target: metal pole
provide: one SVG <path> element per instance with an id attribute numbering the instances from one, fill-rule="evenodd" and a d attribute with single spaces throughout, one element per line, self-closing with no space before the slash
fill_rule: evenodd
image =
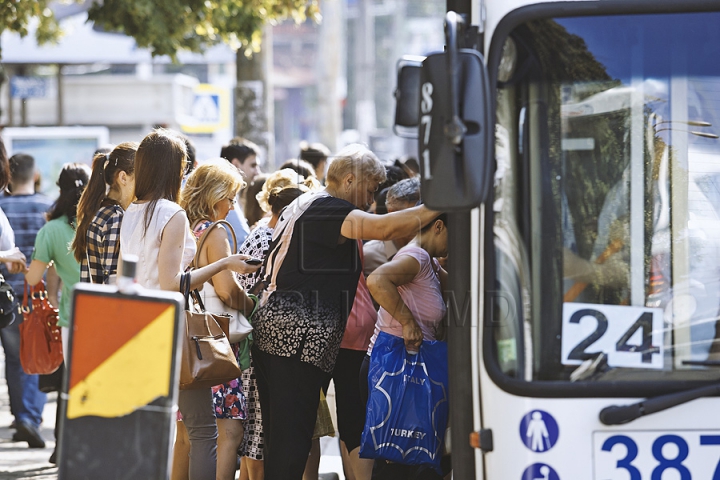
<path id="1" fill-rule="evenodd" d="M 630 253 L 631 279 L 630 285 L 631 305 L 636 306 L 645 306 L 645 270 L 644 266 L 645 256 L 645 208 L 644 204 L 645 192 L 645 185 L 644 138 L 645 132 L 643 70 L 642 59 L 642 41 L 633 48 L 633 70 L 631 104 L 631 160 L 630 223 L 631 249 Z"/>
<path id="2" fill-rule="evenodd" d="M 450 235 L 448 239 L 449 254 L 448 259 L 448 269 L 450 289 L 449 299 L 454 299 L 450 303 L 447 320 L 448 324 L 447 332 L 449 375 L 449 393 L 453 478 L 457 480 L 470 480 L 475 478 L 475 453 L 468 441 L 474 426 L 473 417 L 473 404 L 471 350 L 472 322 L 470 305 L 472 300 L 469 259 L 472 257 L 469 230 L 467 234 Z M 460 232 L 467 231 L 467 227 L 471 224 L 470 211 L 448 213 L 449 231 Z"/>
<path id="3" fill-rule="evenodd" d="M 57 125 L 60 126 L 64 125 L 64 117 L 63 113 L 64 99 L 63 77 L 62 73 L 63 65 L 58 63 L 57 67 L 57 71 L 56 75 L 57 79 Z"/>
<path id="4" fill-rule="evenodd" d="M 263 30 L 263 76 L 265 85 L 264 92 L 264 109 L 266 120 L 266 130 L 265 134 L 267 153 L 266 160 L 268 167 L 268 171 L 274 170 L 277 164 L 275 156 L 275 109 L 274 86 L 272 73 L 273 69 L 273 29 L 272 25 L 266 24 Z"/>
<path id="5" fill-rule="evenodd" d="M 27 98 L 20 98 L 21 121 L 21 126 L 27 126 Z M 26 72 L 26 69 L 24 65 L 18 66 L 18 72 L 20 76 L 24 76 Z"/>
<path id="6" fill-rule="evenodd" d="M 342 126 L 341 102 L 338 93 L 338 80 L 344 75 L 342 67 L 344 59 L 342 53 L 346 49 L 338 47 L 344 42 L 343 34 L 345 22 L 342 3 L 338 0 L 323 0 L 323 21 L 320 27 L 320 40 L 319 49 L 320 53 L 318 83 L 319 87 L 318 104 L 321 121 L 319 125 L 319 133 L 321 141 L 334 153 L 337 149 L 337 144 Z M 293 150 L 298 149 L 295 144 Z"/>
<path id="7" fill-rule="evenodd" d="M 8 126 L 14 126 L 14 103 L 12 93 L 12 89 L 10 84 L 12 77 L 15 73 L 15 68 L 13 67 L 8 69 Z"/>
<path id="8" fill-rule="evenodd" d="M 477 317 L 472 316 L 472 308 L 465 308 L 472 304 L 472 293 L 483 293 L 471 291 L 471 266 L 468 260 L 472 258 L 471 251 L 471 232 L 468 227 L 472 224 L 470 211 L 448 213 L 449 229 L 457 233 L 448 237 L 448 266 L 450 298 L 454 298 L 454 303 L 449 306 L 447 319 L 448 323 L 447 335 L 449 372 L 449 392 L 453 480 L 474 480 L 476 476 L 475 460 L 477 452 L 470 446 L 469 437 L 476 424 L 474 413 L 477 409 L 473 405 L 473 385 L 479 385 L 473 382 L 472 347 L 472 337 L 478 330 L 473 328 L 473 321 L 479 326 L 482 312 L 476 312 Z M 471 0 L 447 0 L 447 11 L 453 11 L 463 16 L 469 24 L 471 18 L 472 4 Z M 475 271 L 480 275 L 484 273 Z"/>
<path id="9" fill-rule="evenodd" d="M 692 193 L 689 178 L 691 172 L 688 151 L 688 133 L 683 129 L 670 128 L 670 139 L 669 156 L 671 163 L 671 229 L 672 247 L 671 254 L 672 268 L 673 308 L 673 357 L 675 369 L 687 368 L 682 362 L 691 358 L 692 350 L 691 325 L 692 311 L 681 304 L 685 303 L 677 300 L 690 298 L 690 282 L 691 276 L 690 261 L 692 252 L 688 234 Z M 680 48 L 673 50 L 672 75 L 670 83 L 671 119 L 679 123 L 687 122 L 689 109 L 688 94 L 689 89 L 687 64 L 684 55 L 678 55 Z"/>

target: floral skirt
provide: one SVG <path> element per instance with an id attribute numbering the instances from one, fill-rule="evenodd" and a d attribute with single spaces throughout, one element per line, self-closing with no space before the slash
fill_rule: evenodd
<path id="1" fill-rule="evenodd" d="M 229 382 L 224 384 L 212 387 L 213 397 L 213 408 L 216 418 L 221 419 L 230 419 L 245 420 L 247 417 L 247 408 L 246 399 L 243 393 L 241 379 L 234 379 Z"/>
<path id="2" fill-rule="evenodd" d="M 248 411 L 246 398 L 243 392 L 242 383 L 240 378 L 234 379 L 227 383 L 212 387 L 213 409 L 216 418 L 221 419 L 227 419 L 246 420 L 248 417 Z M 238 348 L 237 344 L 232 344 L 233 351 L 237 357 L 238 352 Z M 177 420 L 181 422 L 182 416 L 179 411 L 177 413 Z"/>

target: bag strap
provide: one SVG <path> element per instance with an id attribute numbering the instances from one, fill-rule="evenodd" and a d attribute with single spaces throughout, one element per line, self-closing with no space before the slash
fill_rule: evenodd
<path id="1" fill-rule="evenodd" d="M 93 277 L 90 265 L 89 253 L 88 252 L 87 246 L 86 245 L 85 253 L 86 253 L 85 257 L 86 257 L 88 271 L 89 281 L 90 284 L 94 284 Z"/>
<path id="2" fill-rule="evenodd" d="M 181 275 L 180 284 L 180 293 L 184 296 L 185 300 L 185 310 L 189 310 L 189 291 L 191 280 L 191 272 L 185 272 Z"/>
<path id="3" fill-rule="evenodd" d="M 192 263 L 193 267 L 197 267 L 200 254 L 205 242 L 209 235 L 209 233 L 216 225 L 224 225 L 232 235 L 233 243 L 237 248 L 237 238 L 234 229 L 230 223 L 225 220 L 218 220 L 207 227 L 199 239 L 195 256 Z M 189 290 L 189 283 L 187 287 L 188 293 L 186 296 L 186 303 L 189 295 L 191 295 L 200 308 L 202 312 L 206 312 L 205 307 L 198 290 L 196 289 L 191 292 Z"/>
<path id="4" fill-rule="evenodd" d="M 29 311 L 29 305 L 28 301 L 32 293 L 32 290 L 30 286 L 27 281 L 26 279 L 24 283 L 23 294 L 23 311 Z"/>
<path id="5" fill-rule="evenodd" d="M 198 290 L 196 289 L 190 291 L 191 279 L 191 272 L 186 272 L 181 275 L 180 286 L 180 293 L 184 296 L 185 300 L 185 310 L 190 310 L 190 298 L 192 298 L 198 305 L 203 313 L 205 313 L 205 307 Z"/>
<path id="6" fill-rule="evenodd" d="M 233 239 L 234 248 L 236 248 L 230 252 L 237 252 L 237 238 L 234 229 L 230 223 L 225 220 L 219 220 L 212 223 L 203 233 L 198 241 L 198 244 L 195 256 L 192 264 L 197 267 L 200 254 L 210 231 L 217 225 L 221 225 L 225 226 L 230 233 Z"/>
<path id="7" fill-rule="evenodd" d="M 196 289 L 195 289 L 190 292 L 191 297 L 195 300 L 201 310 L 201 312 L 205 313 L 206 312 L 204 304 L 198 290 Z"/>
<path id="8" fill-rule="evenodd" d="M 30 285 L 25 279 L 23 291 L 24 297 L 22 305 L 23 305 L 22 311 L 26 312 L 30 312 L 32 308 L 34 296 L 35 294 L 39 294 L 39 298 L 43 298 L 44 294 L 46 297 L 46 288 L 44 280 L 41 279 L 36 285 Z"/>

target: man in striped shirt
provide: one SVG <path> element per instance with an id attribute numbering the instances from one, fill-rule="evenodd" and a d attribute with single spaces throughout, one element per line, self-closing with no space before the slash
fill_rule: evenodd
<path id="1" fill-rule="evenodd" d="M 13 440 L 28 442 L 30 448 L 44 448 L 45 444 L 39 433 L 39 428 L 46 399 L 46 395 L 38 389 L 38 375 L 29 375 L 25 374 L 20 363 L 19 354 L 20 336 L 18 326 L 20 322 L 16 321 L 13 325 L 0 330 L 0 337 L 5 353 L 5 365 L 11 409 L 17 430 Z M 19 153 L 10 158 L 11 179 L 9 184 L 13 193 L 0 196 L 0 207 L 5 213 L 14 232 L 16 245 L 28 259 L 31 258 L 37 232 L 46 223 L 45 214 L 52 204 L 50 198 L 34 192 L 34 160 L 32 156 Z M 12 286 L 19 301 L 23 302 L 24 277 L 23 273 L 10 275 L 3 264 L 0 268 L 5 278 Z"/>

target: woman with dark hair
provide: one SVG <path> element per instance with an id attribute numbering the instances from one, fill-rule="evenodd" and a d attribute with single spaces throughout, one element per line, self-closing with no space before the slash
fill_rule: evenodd
<path id="1" fill-rule="evenodd" d="M 185 212 L 178 203 L 182 178 L 185 171 L 187 154 L 185 142 L 176 134 L 166 129 L 157 129 L 145 136 L 137 149 L 135 163 L 135 194 L 137 198 L 126 210 L 120 230 L 121 261 L 123 256 L 134 255 L 138 257 L 136 281 L 145 288 L 179 292 L 181 277 L 194 258 L 196 250 L 196 243 Z M 180 390 L 178 402 L 190 443 L 189 466 L 189 480 L 215 480 L 216 472 L 218 431 L 213 410 L 212 391 L 209 387 L 205 389 Z M 251 273 L 259 267 L 248 265 L 243 261 L 250 257 L 235 254 L 227 256 L 191 272 L 190 289 L 198 288 L 222 271 L 228 269 L 243 273 Z"/>
<path id="2" fill-rule="evenodd" d="M 64 165 L 60 173 L 57 183 L 60 189 L 60 195 L 48 213 L 48 221 L 37 233 L 31 263 L 25 277 L 28 284 L 34 285 L 41 281 L 51 261 L 62 283 L 62 291 L 59 303 L 59 319 L 58 324 L 61 328 L 63 348 L 63 355 L 67 355 L 68 347 L 70 311 L 73 285 L 80 281 L 80 267 L 68 246 L 72 242 L 75 232 L 77 205 L 88 182 L 91 171 L 88 165 L 73 163 Z M 54 306 L 57 302 L 57 295 L 51 292 L 50 301 Z M 49 461 L 55 464 L 57 445 Z M 57 423 L 55 433 L 56 441 L 60 436 Z M 58 414 L 61 408 L 60 402 L 58 402 Z"/>
<path id="3" fill-rule="evenodd" d="M 96 154 L 93 163 L 93 170 L 87 187 L 82 195 L 77 209 L 78 225 L 72 247 L 75 258 L 81 265 L 81 282 L 101 284 L 109 284 L 116 273 L 120 249 L 119 241 L 120 227 L 125 210 L 133 199 L 135 182 L 134 171 L 134 160 L 138 145 L 135 141 L 120 144 L 108 153 Z"/>
<path id="4" fill-rule="evenodd" d="M 248 186 L 243 193 L 245 200 L 244 212 L 250 229 L 254 228 L 259 220 L 266 216 L 266 212 L 260 206 L 256 198 L 257 194 L 261 191 L 265 182 L 268 177 L 268 174 L 258 174 Z"/>
<path id="5" fill-rule="evenodd" d="M 447 281 L 447 273 L 441 266 L 437 259 L 447 256 L 448 231 L 447 226 L 447 215 L 443 213 L 421 229 L 414 239 L 399 250 L 392 260 L 377 268 L 367 279 L 368 289 L 380 306 L 374 332 L 360 369 L 359 386 L 362 404 L 366 404 L 368 399 L 368 373 L 371 354 L 377 338 L 381 331 L 404 339 L 405 348 L 409 351 L 418 351 L 423 340 L 433 341 L 441 337 L 442 321 L 447 309 L 443 294 Z M 371 472 L 379 478 L 415 478 L 422 467 L 381 463 Z M 441 479 L 440 475 L 427 471 L 422 478 Z M 370 480 L 370 471 L 363 478 Z M 365 459 L 361 462 L 373 462 Z M 399 472 L 408 473 L 401 476 Z"/>
<path id="6" fill-rule="evenodd" d="M 367 279 L 367 284 L 371 294 L 380 305 L 375 331 L 368 350 L 368 356 L 372 351 L 375 340 L 380 331 L 403 338 L 407 349 L 416 352 L 423 340 L 435 340 L 446 309 L 442 294 L 447 275 L 436 259 L 447 256 L 447 245 L 448 235 L 446 214 L 441 214 L 433 221 L 423 227 L 415 238 L 399 250 L 392 260 L 377 268 Z M 367 387 L 367 381 L 363 384 Z"/>
<path id="7" fill-rule="evenodd" d="M 36 238 L 32 261 L 26 274 L 26 280 L 30 285 L 34 285 L 41 281 L 49 265 L 52 261 L 62 282 L 62 292 L 59 304 L 59 320 L 58 325 L 62 327 L 64 352 L 67 352 L 67 341 L 73 285 L 80 281 L 80 267 L 68 246 L 72 242 L 75 232 L 77 206 L 81 196 L 88 182 L 91 171 L 89 167 L 83 164 L 74 163 L 64 165 L 60 173 L 57 184 L 60 189 L 60 195 L 55 203 L 48 213 L 48 221 L 39 231 Z"/>

